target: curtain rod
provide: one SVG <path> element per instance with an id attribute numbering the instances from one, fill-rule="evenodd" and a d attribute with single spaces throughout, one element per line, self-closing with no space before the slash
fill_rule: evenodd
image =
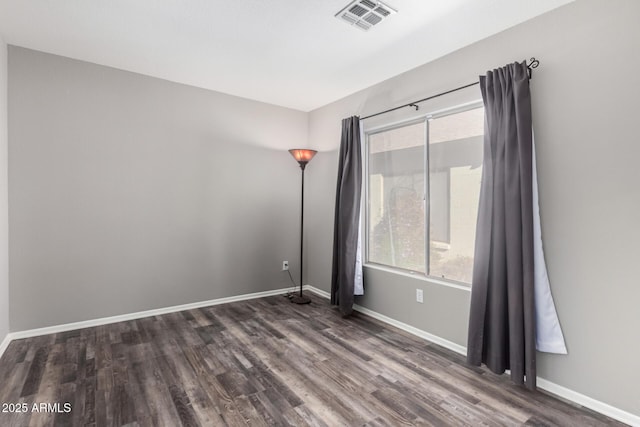
<path id="1" fill-rule="evenodd" d="M 365 120 L 373 117 L 391 112 L 402 108 L 409 107 L 413 107 L 417 110 L 419 110 L 419 106 L 416 104 L 432 99 L 454 92 L 473 86 L 478 85 L 479 81 L 453 89 L 415 101 L 396 107 L 380 112 L 369 115 L 362 118 L 359 120 Z M 527 64 L 529 79 L 531 79 L 532 75 L 532 70 L 538 67 L 539 61 L 534 57 L 532 57 L 529 64 Z"/>

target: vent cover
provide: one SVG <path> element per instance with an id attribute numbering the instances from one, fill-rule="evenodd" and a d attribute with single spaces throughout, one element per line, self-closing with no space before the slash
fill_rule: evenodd
<path id="1" fill-rule="evenodd" d="M 335 16 L 344 22 L 361 29 L 367 31 L 385 19 L 398 12 L 381 1 L 373 0 L 355 0 L 349 4 L 339 12 Z"/>

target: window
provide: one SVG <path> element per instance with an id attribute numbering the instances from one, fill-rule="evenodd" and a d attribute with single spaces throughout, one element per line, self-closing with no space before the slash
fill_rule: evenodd
<path id="1" fill-rule="evenodd" d="M 484 123 L 484 111 L 476 105 L 471 108 L 452 110 L 397 125 L 366 131 L 366 224 L 367 262 L 423 273 L 429 276 L 467 283 L 471 282 L 476 223 L 482 168 L 482 139 Z"/>

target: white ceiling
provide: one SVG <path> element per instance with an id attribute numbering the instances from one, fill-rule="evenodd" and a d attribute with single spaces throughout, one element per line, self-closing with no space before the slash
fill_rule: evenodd
<path id="1" fill-rule="evenodd" d="M 515 25 L 574 0 L 389 0 L 385 2 L 399 11 L 367 32 L 351 27 L 334 17 L 350 0 L 0 0 L 0 31 L 6 43 L 47 52 L 305 111 L 310 111 Z"/>

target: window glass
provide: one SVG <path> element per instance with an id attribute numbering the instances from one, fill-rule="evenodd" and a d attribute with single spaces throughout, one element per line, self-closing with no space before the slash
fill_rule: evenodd
<path id="1" fill-rule="evenodd" d="M 430 120 L 429 125 L 429 164 L 430 216 L 429 275 L 469 283 L 471 283 L 477 214 L 482 170 L 482 157 L 484 118 L 483 108 L 478 108 Z"/>
<path id="2" fill-rule="evenodd" d="M 484 124 L 484 111 L 481 107 L 468 110 L 391 128 L 367 134 L 367 196 L 366 205 L 367 261 L 393 267 L 424 273 L 430 276 L 467 283 L 471 283 L 475 235 L 482 167 L 482 155 Z"/>
<path id="3" fill-rule="evenodd" d="M 410 270 L 425 272 L 425 205 L 424 201 L 425 177 L 425 147 L 426 121 L 421 122 L 369 135 L 368 142 L 368 249 L 369 261 Z"/>

